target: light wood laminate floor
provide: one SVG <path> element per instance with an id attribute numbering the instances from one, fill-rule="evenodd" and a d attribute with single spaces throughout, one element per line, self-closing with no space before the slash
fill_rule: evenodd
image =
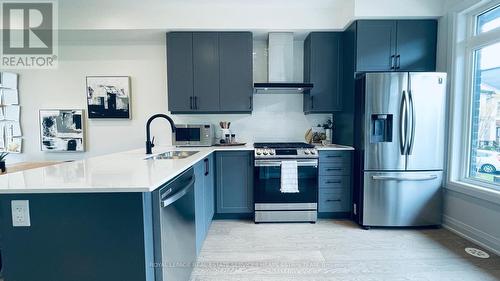
<path id="1" fill-rule="evenodd" d="M 410 280 L 500 280 L 500 258 L 490 253 L 490 259 L 481 259 L 470 256 L 464 252 L 464 247 L 478 247 L 445 229 L 406 230 L 398 229 L 380 229 L 362 230 L 350 221 L 334 220 L 321 220 L 316 224 L 303 223 L 297 224 L 255 224 L 250 221 L 219 220 L 213 222 L 192 276 L 193 281 L 241 281 L 245 280 L 258 281 L 264 280 L 289 281 L 367 280 L 371 281 Z"/>

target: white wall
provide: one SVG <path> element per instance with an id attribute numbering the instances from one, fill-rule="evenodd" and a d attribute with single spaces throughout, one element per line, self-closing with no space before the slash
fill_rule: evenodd
<path id="1" fill-rule="evenodd" d="M 158 29 L 162 30 L 175 29 L 241 29 L 245 30 L 266 29 L 342 29 L 346 20 L 344 6 L 349 6 L 350 0 L 259 0 L 255 1 L 233 0 L 112 0 L 103 1 L 96 0 L 65 0 L 59 2 L 60 9 L 59 20 L 61 29 Z"/>
<path id="2" fill-rule="evenodd" d="M 465 193 L 447 189 L 445 195 L 444 223 L 445 227 L 491 250 L 500 256 L 500 203 L 469 195 Z"/>
<path id="3" fill-rule="evenodd" d="M 60 60 L 58 70 L 33 70 L 17 71 L 20 75 L 20 88 L 21 118 L 24 141 L 22 154 L 9 156 L 9 162 L 59 159 L 68 160 L 143 147 L 145 140 L 145 125 L 147 118 L 155 113 L 167 112 L 166 68 L 165 39 L 145 41 L 122 41 L 93 43 L 71 42 L 60 45 Z M 86 119 L 86 153 L 53 153 L 40 151 L 38 111 L 45 108 L 77 108 L 86 109 L 85 75 L 123 75 L 131 77 L 132 113 L 132 120 L 106 120 Z M 302 94 L 254 95 L 254 109 L 252 114 L 238 115 L 177 115 L 173 116 L 176 123 L 196 123 L 205 122 L 217 124 L 221 121 L 232 121 L 231 129 L 236 133 L 239 140 L 247 142 L 270 140 L 304 141 L 304 132 L 312 126 L 324 121 L 329 115 L 324 114 L 304 116 L 302 106 Z M 257 77 L 266 78 L 265 41 L 256 41 L 255 53 L 256 61 L 255 72 Z M 153 123 L 153 130 L 157 143 L 171 144 L 170 126 L 163 120 L 158 120 Z M 302 80 L 302 41 L 296 42 L 295 77 Z"/>
<path id="4" fill-rule="evenodd" d="M 59 52 L 60 58 L 58 70 L 33 70 L 17 71 L 20 75 L 19 87 L 21 110 L 21 118 L 24 142 L 22 154 L 9 156 L 9 161 L 28 161 L 46 159 L 73 159 L 82 157 L 135 148 L 141 146 L 144 141 L 144 126 L 146 118 L 153 113 L 165 112 L 167 107 L 166 83 L 165 45 L 161 42 L 141 45 L 136 42 L 119 42 L 115 44 L 99 45 L 92 45 L 81 43 L 77 45 L 61 45 Z M 86 109 L 85 75 L 124 75 L 131 76 L 132 110 L 132 119 L 115 121 L 105 120 L 86 120 L 86 149 L 89 153 L 44 153 L 40 151 L 38 110 L 45 108 L 77 108 Z"/>
<path id="5" fill-rule="evenodd" d="M 444 14 L 445 1 L 435 0 L 421 0 L 417 1 L 409 0 L 380 0 L 376 1 L 370 0 L 355 0 L 354 15 L 357 18 L 369 18 L 392 17 L 403 17 L 416 18 L 424 16 L 425 17 L 438 17 Z"/>

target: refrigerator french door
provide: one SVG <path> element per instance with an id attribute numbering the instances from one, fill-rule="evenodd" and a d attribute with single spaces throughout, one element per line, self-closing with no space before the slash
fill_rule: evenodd
<path id="1" fill-rule="evenodd" d="M 402 73 L 368 73 L 363 75 L 356 89 L 363 96 L 361 132 L 363 136 L 361 142 L 361 160 L 362 178 L 360 182 L 361 215 L 358 220 L 364 226 L 394 226 L 399 227 L 437 225 L 441 224 L 442 202 L 441 189 L 443 176 L 444 154 L 446 79 L 446 73 Z"/>

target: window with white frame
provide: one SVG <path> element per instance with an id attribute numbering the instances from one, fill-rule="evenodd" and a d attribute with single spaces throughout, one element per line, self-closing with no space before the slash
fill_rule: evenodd
<path id="1" fill-rule="evenodd" d="M 491 186 L 500 186 L 500 79 L 500 37 L 490 36 L 500 30 L 500 4 L 486 9 L 471 16 L 471 27 L 468 42 L 467 55 L 471 58 L 469 87 L 470 99 L 469 133 L 468 154 L 468 165 L 465 179 L 479 183 L 483 182 Z"/>

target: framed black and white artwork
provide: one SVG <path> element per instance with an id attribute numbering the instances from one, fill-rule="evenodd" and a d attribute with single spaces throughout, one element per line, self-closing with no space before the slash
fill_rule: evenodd
<path id="1" fill-rule="evenodd" d="M 130 76 L 86 76 L 86 86 L 88 110 L 88 117 L 92 119 L 102 119 L 106 118 L 127 119 L 131 118 L 130 105 Z"/>
<path id="2" fill-rule="evenodd" d="M 61 109 L 45 110 L 40 110 L 40 124 L 41 146 L 41 151 L 64 152 L 84 152 L 84 135 L 83 110 L 79 109 Z"/>

